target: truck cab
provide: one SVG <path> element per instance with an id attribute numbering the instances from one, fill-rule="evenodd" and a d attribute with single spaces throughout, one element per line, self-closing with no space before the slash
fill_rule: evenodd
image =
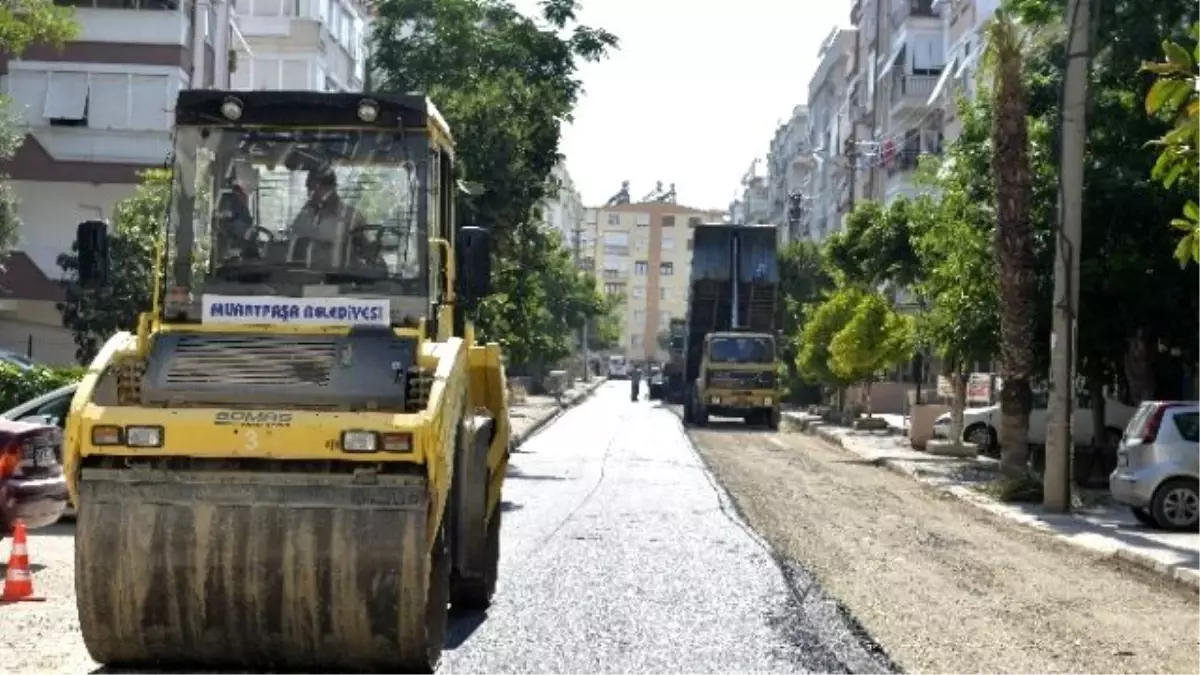
<path id="1" fill-rule="evenodd" d="M 693 400 L 693 418 L 704 424 L 710 415 L 741 418 L 750 424 L 758 424 L 777 430 L 780 416 L 775 337 L 769 333 L 728 331 L 712 333 L 705 338 L 699 376 L 693 384 L 696 395 Z"/>

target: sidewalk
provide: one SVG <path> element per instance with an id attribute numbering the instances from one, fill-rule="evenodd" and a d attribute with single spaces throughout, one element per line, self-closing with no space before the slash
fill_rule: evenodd
<path id="1" fill-rule="evenodd" d="M 566 410 L 582 402 L 596 389 L 606 382 L 606 378 L 594 377 L 589 383 L 578 382 L 562 396 L 561 403 L 552 396 L 526 396 L 523 402 L 510 404 L 509 414 L 512 430 L 511 439 L 514 447 L 518 446 L 530 436 L 556 419 Z"/>
<path id="2" fill-rule="evenodd" d="M 1071 544 L 1104 556 L 1111 556 L 1143 567 L 1194 588 L 1200 588 L 1200 534 L 1157 531 L 1139 524 L 1127 509 L 1110 501 L 1105 493 L 1088 493 L 1085 497 L 1086 504 L 1069 515 L 1049 513 L 1039 504 L 1008 504 L 995 501 L 980 490 L 983 485 L 999 477 L 998 461 L 984 457 L 966 459 L 934 456 L 912 449 L 906 437 L 880 432 L 866 432 L 822 424 L 816 417 L 802 413 L 785 413 L 805 433 L 816 435 L 861 457 L 867 461 L 904 475 L 948 493 L 1000 517 L 1048 532 Z"/>

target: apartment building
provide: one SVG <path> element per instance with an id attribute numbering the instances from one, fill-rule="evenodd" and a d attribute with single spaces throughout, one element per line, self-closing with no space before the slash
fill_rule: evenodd
<path id="1" fill-rule="evenodd" d="M 592 258 L 598 279 L 604 292 L 611 295 L 622 294 L 625 299 L 621 342 L 622 350 L 629 359 L 639 360 L 667 358 L 666 352 L 658 345 L 658 335 L 668 327 L 670 318 L 685 318 L 691 259 L 693 228 L 700 223 L 723 220 L 724 211 L 696 209 L 669 203 L 651 202 L 610 205 L 586 210 L 584 228 L 595 233 Z"/>
<path id="2" fill-rule="evenodd" d="M 237 25 L 241 38 L 234 44 L 232 84 L 234 89 L 268 90 L 361 91 L 365 82 L 371 10 L 364 0 L 237 0 Z"/>
<path id="3" fill-rule="evenodd" d="M 560 232 L 566 245 L 573 250 L 578 245 L 581 252 L 591 250 L 587 247 L 593 240 L 587 238 L 582 226 L 584 222 L 584 207 L 581 195 L 564 163 L 560 161 L 552 171 L 552 176 L 558 185 L 558 191 L 543 204 L 543 218 L 549 226 Z"/>
<path id="4" fill-rule="evenodd" d="M 767 161 L 767 198 L 768 212 L 764 221 L 779 225 L 779 244 L 783 245 L 800 236 L 801 221 L 796 221 L 794 232 L 789 219 L 789 207 L 794 197 L 804 200 L 814 161 L 808 135 L 810 116 L 808 106 L 802 104 L 794 107 L 790 119 L 778 127 L 770 145 Z"/>
<path id="5" fill-rule="evenodd" d="M 823 42 L 819 52 L 819 64 L 808 84 L 808 141 L 813 159 L 811 172 L 802 203 L 804 217 L 801 227 L 801 236 L 818 242 L 841 229 L 842 217 L 849 209 L 853 162 L 844 155 L 844 142 L 850 138 L 852 130 L 849 106 L 846 100 L 857 30 L 835 27 Z"/>
<path id="6" fill-rule="evenodd" d="M 999 7 L 1001 0 L 934 0 L 934 9 L 942 16 L 945 51 L 947 64 L 929 100 L 929 105 L 943 109 L 943 132 L 947 143 L 955 141 L 961 131 L 961 121 L 958 116 L 956 98 L 960 94 L 972 99 L 976 92 L 976 77 L 985 45 L 983 27 Z"/>
<path id="7" fill-rule="evenodd" d="M 890 202 L 899 196 L 916 194 L 913 176 L 921 153 L 941 153 L 943 145 L 942 106 L 930 104 L 930 99 L 946 65 L 943 20 L 933 8 L 934 0 L 852 0 L 851 23 L 859 32 L 853 75 L 847 97 L 851 119 L 856 123 L 855 147 L 864 161 L 866 172 L 859 197 Z"/>
<path id="8" fill-rule="evenodd" d="M 227 86 L 227 61 L 215 57 L 226 50 L 230 37 L 230 4 L 220 0 L 58 0 L 75 8 L 80 35 L 61 49 L 34 45 L 17 59 L 0 56 L 0 89 L 10 100 L 9 108 L 28 132 L 18 152 L 1 167 L 11 178 L 9 184 L 19 202 L 20 242 L 0 275 L 0 347 L 26 352 L 32 344 L 34 358 L 51 363 L 74 362 L 74 347 L 53 304 L 61 297 L 57 256 L 69 249 L 80 220 L 110 218 L 117 202 L 134 191 L 139 170 L 163 165 L 169 154 L 174 103 L 180 88 Z"/>

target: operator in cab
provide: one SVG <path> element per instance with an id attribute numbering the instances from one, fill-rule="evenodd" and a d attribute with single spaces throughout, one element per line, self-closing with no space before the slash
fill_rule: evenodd
<path id="1" fill-rule="evenodd" d="M 308 200 L 291 223 L 290 236 L 292 243 L 289 258 L 294 260 L 306 256 L 311 260 L 313 249 L 327 247 L 331 252 L 330 264 L 334 267 L 344 267 L 348 261 L 348 240 L 353 232 L 367 223 L 362 214 L 343 200 L 338 192 L 336 173 L 330 168 L 315 168 L 308 171 L 306 181 Z M 299 245 L 304 240 L 308 241 L 308 251 L 301 250 Z"/>

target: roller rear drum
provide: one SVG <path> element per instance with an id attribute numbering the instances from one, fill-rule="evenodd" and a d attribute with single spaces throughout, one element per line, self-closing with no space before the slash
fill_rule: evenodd
<path id="1" fill-rule="evenodd" d="M 102 664 L 158 667 L 298 669 L 302 670 L 415 672 L 432 670 L 438 664 L 446 631 L 450 562 L 440 529 L 431 554 L 427 535 L 429 499 L 424 478 L 413 475 L 379 475 L 364 485 L 352 475 L 242 472 L 85 469 L 81 478 L 76 550 L 76 591 L 82 635 L 91 657 Z"/>

